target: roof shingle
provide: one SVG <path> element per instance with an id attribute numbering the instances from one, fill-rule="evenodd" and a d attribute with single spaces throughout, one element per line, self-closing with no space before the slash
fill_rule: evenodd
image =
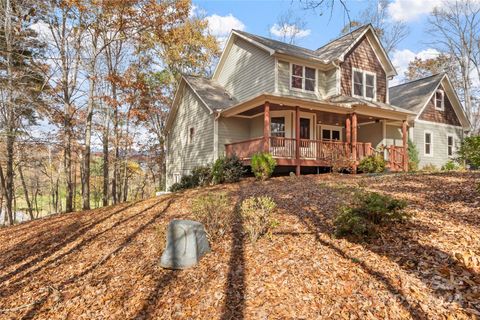
<path id="1" fill-rule="evenodd" d="M 391 104 L 416 113 L 420 112 L 423 107 L 427 102 L 433 92 L 445 75 L 443 72 L 432 76 L 412 81 L 389 88 L 389 96 Z"/>

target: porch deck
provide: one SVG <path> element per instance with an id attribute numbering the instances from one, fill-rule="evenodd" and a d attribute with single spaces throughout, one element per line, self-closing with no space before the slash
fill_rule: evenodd
<path id="1" fill-rule="evenodd" d="M 379 152 L 373 148 L 371 143 L 358 142 L 355 144 L 339 141 L 326 141 L 306 139 L 299 139 L 299 151 L 297 155 L 297 142 L 295 138 L 273 137 L 271 136 L 266 139 L 262 137 L 235 142 L 225 145 L 226 156 L 231 156 L 236 155 L 245 165 L 249 165 L 252 157 L 256 153 L 268 151 L 277 160 L 277 165 L 284 166 L 296 166 L 341 167 L 352 167 L 353 171 L 364 158 Z M 401 171 L 403 168 L 403 148 L 395 146 L 385 147 L 385 152 L 381 152 L 386 159 L 388 168 L 392 171 Z"/>

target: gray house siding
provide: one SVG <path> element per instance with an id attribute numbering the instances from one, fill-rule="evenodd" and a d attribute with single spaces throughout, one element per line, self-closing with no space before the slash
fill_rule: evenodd
<path id="1" fill-rule="evenodd" d="M 360 126 L 358 130 L 358 141 L 361 142 L 368 142 L 372 143 L 372 148 L 377 148 L 384 143 L 383 138 L 383 123 L 379 122 L 377 123 L 371 123 L 363 125 Z"/>
<path id="2" fill-rule="evenodd" d="M 225 144 L 250 139 L 250 119 L 242 118 L 218 118 L 218 150 L 219 156 L 225 156 Z"/>
<path id="3" fill-rule="evenodd" d="M 275 86 L 275 58 L 265 51 L 237 37 L 232 46 L 225 59 L 224 63 L 217 80 L 220 85 L 224 86 L 227 91 L 240 101 L 242 101 L 264 92 L 274 92 Z"/>
<path id="4" fill-rule="evenodd" d="M 167 153 L 167 172 L 166 183 L 168 188 L 174 183 L 175 175 L 182 176 L 187 174 L 196 166 L 203 165 L 213 161 L 213 152 L 214 120 L 213 116 L 210 112 L 198 98 L 188 85 L 183 91 L 179 101 L 178 108 L 176 113 L 169 133 L 167 138 L 168 142 Z M 190 127 L 194 130 L 192 142 L 190 140 Z"/>
<path id="5" fill-rule="evenodd" d="M 462 127 L 449 126 L 435 123 L 420 122 L 416 121 L 412 130 L 413 132 L 413 137 L 412 141 L 416 144 L 419 154 L 419 161 L 420 159 L 419 167 L 422 168 L 427 165 L 432 164 L 436 166 L 439 169 L 452 158 L 447 155 L 447 151 L 448 145 L 446 136 L 450 134 L 454 136 L 454 151 L 457 150 L 463 138 L 463 131 Z M 425 155 L 425 132 L 430 132 L 432 137 L 432 155 Z"/>

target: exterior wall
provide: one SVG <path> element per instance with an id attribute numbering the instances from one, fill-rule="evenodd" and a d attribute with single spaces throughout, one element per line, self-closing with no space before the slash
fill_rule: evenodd
<path id="1" fill-rule="evenodd" d="M 457 150 L 463 138 L 463 131 L 462 127 L 450 126 L 432 123 L 418 122 L 417 120 L 413 128 L 413 137 L 412 141 L 416 144 L 419 154 L 420 161 L 419 165 L 420 169 L 429 164 L 433 164 L 439 169 L 450 159 L 447 154 L 447 134 L 452 134 L 454 137 L 454 150 Z M 424 131 L 428 131 L 432 133 L 432 156 L 426 156 L 424 150 Z"/>
<path id="2" fill-rule="evenodd" d="M 263 129 L 264 131 L 264 118 L 263 114 L 260 116 L 258 116 L 249 120 L 250 125 L 249 130 L 249 137 L 250 139 L 260 137 L 264 135 Z"/>
<path id="3" fill-rule="evenodd" d="M 419 119 L 427 121 L 442 123 L 457 126 L 461 126 L 460 122 L 455 112 L 451 103 L 446 94 L 445 93 L 444 100 L 444 111 L 435 109 L 434 98 L 433 96 L 429 102 L 428 102 L 424 110 L 420 116 Z M 439 89 L 444 89 L 441 85 Z"/>
<path id="4" fill-rule="evenodd" d="M 240 101 L 243 101 L 251 97 L 264 92 L 274 92 L 275 86 L 275 59 L 265 51 L 260 49 L 244 40 L 237 37 L 234 42 L 226 58 L 217 80 L 220 85 L 224 86 L 227 91 Z"/>
<path id="5" fill-rule="evenodd" d="M 381 63 L 378 59 L 368 40 L 365 37 L 357 43 L 346 56 L 344 61 L 341 65 L 341 93 L 350 96 L 352 95 L 352 68 L 356 68 L 367 71 L 372 72 L 376 74 L 376 87 L 377 101 L 386 102 L 387 83 L 386 82 L 386 74 Z"/>
<path id="6" fill-rule="evenodd" d="M 167 157 L 166 170 L 167 174 L 166 181 L 167 189 L 174 183 L 174 174 L 184 175 L 188 174 L 195 166 L 204 165 L 213 161 L 213 153 L 214 119 L 208 110 L 193 92 L 188 85 L 183 90 L 175 117 L 172 124 L 171 130 L 168 134 Z M 190 128 L 194 128 L 194 134 L 193 141 L 189 143 L 188 138 Z"/>
<path id="7" fill-rule="evenodd" d="M 386 127 L 386 138 L 385 145 L 388 146 L 394 145 L 397 146 L 403 146 L 403 141 L 402 130 L 401 126 L 391 125 L 387 124 Z"/>
<path id="8" fill-rule="evenodd" d="M 218 156 L 225 156 L 225 144 L 250 139 L 250 125 L 251 119 L 243 118 L 222 118 L 222 117 L 218 119 Z M 263 134 L 263 122 L 262 124 L 262 136 Z"/>
<path id="9" fill-rule="evenodd" d="M 376 123 L 372 123 L 363 125 L 361 125 L 358 129 L 357 137 L 359 142 L 368 142 L 372 143 L 372 148 L 376 148 L 380 146 L 384 143 L 383 138 L 383 124 L 380 122 Z"/>
<path id="10" fill-rule="evenodd" d="M 324 98 L 337 94 L 337 77 L 336 68 L 333 69 L 328 71 L 322 72 L 324 71 L 318 71 L 319 79 L 319 92 L 321 97 Z"/>

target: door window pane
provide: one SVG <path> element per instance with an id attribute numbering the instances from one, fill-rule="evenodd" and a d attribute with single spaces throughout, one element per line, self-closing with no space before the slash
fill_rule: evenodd
<path id="1" fill-rule="evenodd" d="M 285 118 L 283 117 L 272 117 L 271 120 L 271 136 L 278 137 L 285 137 Z"/>
<path id="2" fill-rule="evenodd" d="M 300 118 L 300 138 L 303 139 L 310 139 L 310 119 L 306 118 Z"/>

